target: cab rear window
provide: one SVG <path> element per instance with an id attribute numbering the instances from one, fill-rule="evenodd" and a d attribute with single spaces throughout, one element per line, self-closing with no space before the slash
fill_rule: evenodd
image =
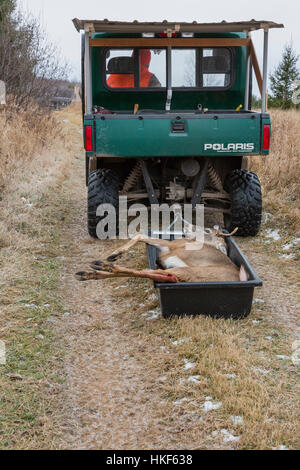
<path id="1" fill-rule="evenodd" d="M 111 88 L 166 88 L 166 49 L 140 49 L 114 50 L 106 51 L 106 84 Z"/>
<path id="2" fill-rule="evenodd" d="M 125 49 L 110 49 L 105 52 L 105 85 L 111 89 L 118 89 L 125 88 L 129 90 L 140 89 L 158 90 L 167 87 L 167 74 L 171 73 L 172 88 L 177 89 L 184 89 L 188 88 L 201 89 L 224 89 L 232 87 L 233 77 L 233 52 L 230 48 L 218 47 L 216 48 L 173 48 L 171 54 L 171 70 L 167 71 L 167 50 L 162 48 L 160 49 L 147 49 L 143 48 Z"/>

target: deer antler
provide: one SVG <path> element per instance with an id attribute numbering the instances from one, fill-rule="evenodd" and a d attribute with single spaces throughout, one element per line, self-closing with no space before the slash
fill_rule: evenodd
<path id="1" fill-rule="evenodd" d="M 219 229 L 217 230 L 216 235 L 221 237 L 225 237 L 224 238 L 233 236 L 238 232 L 239 228 L 239 227 L 235 228 L 230 234 L 226 234 L 224 233 Z"/>

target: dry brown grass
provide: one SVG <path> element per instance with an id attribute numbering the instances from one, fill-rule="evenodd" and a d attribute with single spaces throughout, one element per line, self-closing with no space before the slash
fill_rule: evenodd
<path id="1" fill-rule="evenodd" d="M 1 135 L 0 148 L 0 185 L 3 187 L 8 182 L 15 171 L 25 166 L 43 151 L 51 146 L 54 139 L 60 138 L 61 129 L 54 114 L 46 114 L 37 107 L 34 104 L 31 109 L 26 111 L 18 110 L 11 108 L 4 110 L 0 113 L 0 131 Z"/>
<path id="2" fill-rule="evenodd" d="M 300 110 L 271 110 L 272 130 L 271 151 L 269 156 L 265 158 L 260 156 L 251 158 L 251 169 L 259 175 L 262 184 L 265 208 L 274 215 L 276 224 L 284 223 L 288 223 L 292 230 L 299 227 L 300 219 Z"/>
<path id="3" fill-rule="evenodd" d="M 0 448 L 15 448 L 22 449 L 53 448 L 54 437 L 62 431 L 58 410 L 62 379 L 60 362 L 62 357 L 60 339 L 54 329 L 55 320 L 64 312 L 63 300 L 58 292 L 62 262 L 61 257 L 66 249 L 60 245 L 60 228 L 69 218 L 69 209 L 63 184 L 69 176 L 75 148 L 80 139 L 77 129 L 62 124 L 60 113 L 54 113 L 49 116 L 38 116 L 33 108 L 31 115 L 24 113 L 0 115 L 0 124 L 3 137 L 0 143 L 1 154 L 0 173 L 1 188 L 0 209 L 0 339 L 6 343 L 7 365 L 0 367 Z M 21 374 L 22 381 L 14 381 L 6 374 Z"/>

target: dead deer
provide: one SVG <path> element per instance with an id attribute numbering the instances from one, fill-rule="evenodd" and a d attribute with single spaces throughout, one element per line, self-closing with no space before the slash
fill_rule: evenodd
<path id="1" fill-rule="evenodd" d="M 94 280 L 118 277 L 129 277 L 148 278 L 160 283 L 171 282 L 169 283 L 184 282 L 214 282 L 239 281 L 246 282 L 248 278 L 245 268 L 243 266 L 239 269 L 230 259 L 227 255 L 227 247 L 224 238 L 233 235 L 238 229 L 231 234 L 225 234 L 215 229 L 205 229 L 204 234 L 204 243 L 202 244 L 188 238 L 179 239 L 172 241 L 157 239 L 152 239 L 144 235 L 138 235 L 133 239 L 113 253 L 108 257 L 106 261 L 96 261 L 91 264 L 92 271 L 88 272 L 84 271 L 77 273 L 77 279 L 81 281 Z M 113 263 L 120 258 L 132 247 L 139 242 L 157 246 L 159 250 L 158 264 L 162 269 L 151 270 L 147 269 L 140 271 L 134 269 L 122 267 Z M 192 249 L 189 249 L 188 243 L 194 243 Z"/>

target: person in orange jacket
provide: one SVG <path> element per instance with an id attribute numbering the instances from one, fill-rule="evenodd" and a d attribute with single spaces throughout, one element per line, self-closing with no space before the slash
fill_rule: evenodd
<path id="1" fill-rule="evenodd" d="M 147 49 L 142 49 L 139 51 L 140 55 L 140 87 L 144 88 L 147 87 L 162 87 L 159 81 L 155 75 L 149 71 L 149 67 L 151 60 L 151 51 Z M 108 85 L 113 88 L 117 88 L 121 87 L 132 88 L 134 87 L 134 74 L 112 74 L 107 80 Z"/>

